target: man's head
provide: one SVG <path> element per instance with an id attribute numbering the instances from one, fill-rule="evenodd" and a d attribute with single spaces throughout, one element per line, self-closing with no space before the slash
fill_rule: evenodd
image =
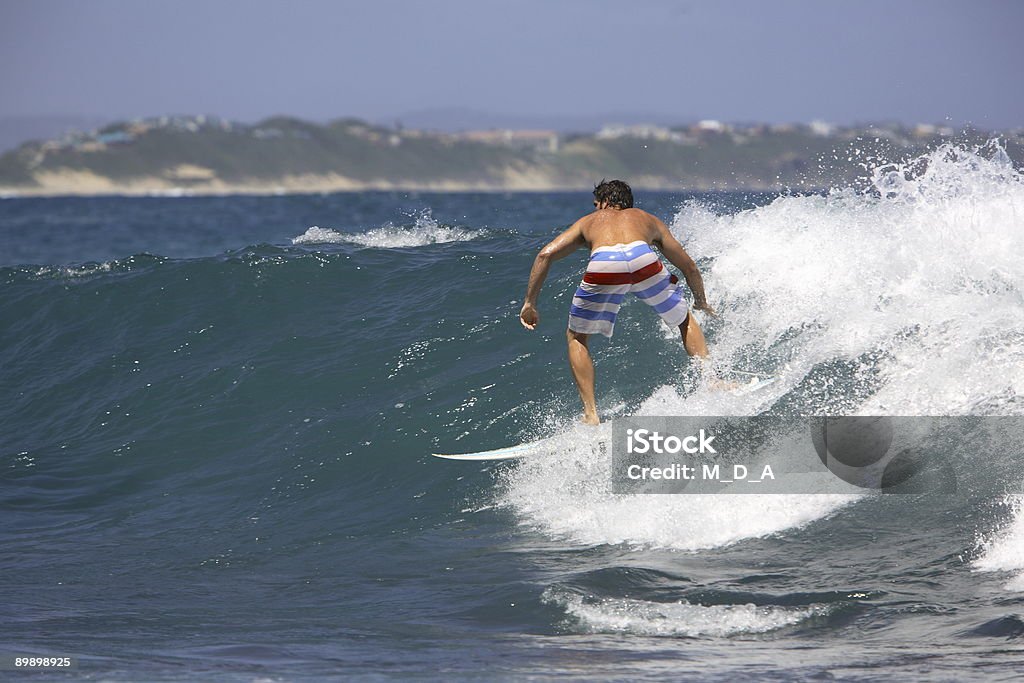
<path id="1" fill-rule="evenodd" d="M 628 184 L 620 180 L 607 181 L 603 180 L 594 189 L 594 206 L 598 208 L 605 208 L 602 205 L 624 209 L 633 207 L 633 198 L 631 190 Z"/>

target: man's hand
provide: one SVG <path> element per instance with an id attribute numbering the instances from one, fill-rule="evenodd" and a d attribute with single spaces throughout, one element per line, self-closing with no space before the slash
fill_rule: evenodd
<path id="1" fill-rule="evenodd" d="M 528 302 L 523 304 L 520 314 L 520 320 L 522 325 L 529 330 L 534 330 L 539 321 L 539 314 L 534 305 Z"/>
<path id="2" fill-rule="evenodd" d="M 695 302 L 693 306 L 695 310 L 705 311 L 704 312 L 713 317 L 717 317 L 717 314 L 711 306 L 705 301 L 701 302 Z"/>

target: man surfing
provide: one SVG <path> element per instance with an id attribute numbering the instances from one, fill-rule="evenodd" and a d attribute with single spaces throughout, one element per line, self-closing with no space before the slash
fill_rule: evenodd
<path id="1" fill-rule="evenodd" d="M 525 300 L 520 313 L 521 324 L 530 331 L 540 322 L 536 302 L 551 263 L 585 245 L 592 251 L 586 274 L 575 294 L 569 314 L 567 334 L 569 363 L 584 407 L 583 423 L 599 425 L 594 396 L 594 367 L 588 348 L 589 335 L 597 333 L 611 338 L 619 308 L 627 293 L 632 293 L 650 306 L 671 326 L 679 326 L 685 351 L 691 356 L 706 357 L 708 353 L 703 333 L 689 311 L 685 300 L 676 285 L 677 278 L 669 273 L 651 247 L 655 247 L 681 271 L 694 297 L 694 308 L 714 315 L 713 309 L 707 304 L 702 279 L 695 263 L 661 220 L 634 206 L 630 186 L 621 180 L 601 181 L 594 189 L 594 211 L 578 220 L 568 229 L 540 250 L 532 266 Z"/>

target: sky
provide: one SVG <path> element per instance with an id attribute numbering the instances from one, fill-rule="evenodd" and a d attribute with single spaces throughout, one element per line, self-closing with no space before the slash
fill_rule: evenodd
<path id="1" fill-rule="evenodd" d="M 211 114 L 246 122 L 281 113 L 317 121 L 350 116 L 381 122 L 478 118 L 552 125 L 604 119 L 666 123 L 713 119 L 732 122 L 928 122 L 996 129 L 1024 127 L 1024 91 L 1018 80 L 1024 61 L 1024 3 L 1013 0 L 776 0 L 366 0 L 358 3 L 345 0 L 0 0 L 0 117 L 77 116 L 111 120 L 167 114 Z"/>

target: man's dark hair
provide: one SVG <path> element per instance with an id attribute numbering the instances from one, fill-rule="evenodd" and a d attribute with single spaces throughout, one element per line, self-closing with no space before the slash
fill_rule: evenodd
<path id="1" fill-rule="evenodd" d="M 625 209 L 633 207 L 633 198 L 630 186 L 623 181 L 619 180 L 606 181 L 603 179 L 600 183 L 596 185 L 593 192 L 595 199 L 599 202 L 608 202 L 610 205 Z"/>

